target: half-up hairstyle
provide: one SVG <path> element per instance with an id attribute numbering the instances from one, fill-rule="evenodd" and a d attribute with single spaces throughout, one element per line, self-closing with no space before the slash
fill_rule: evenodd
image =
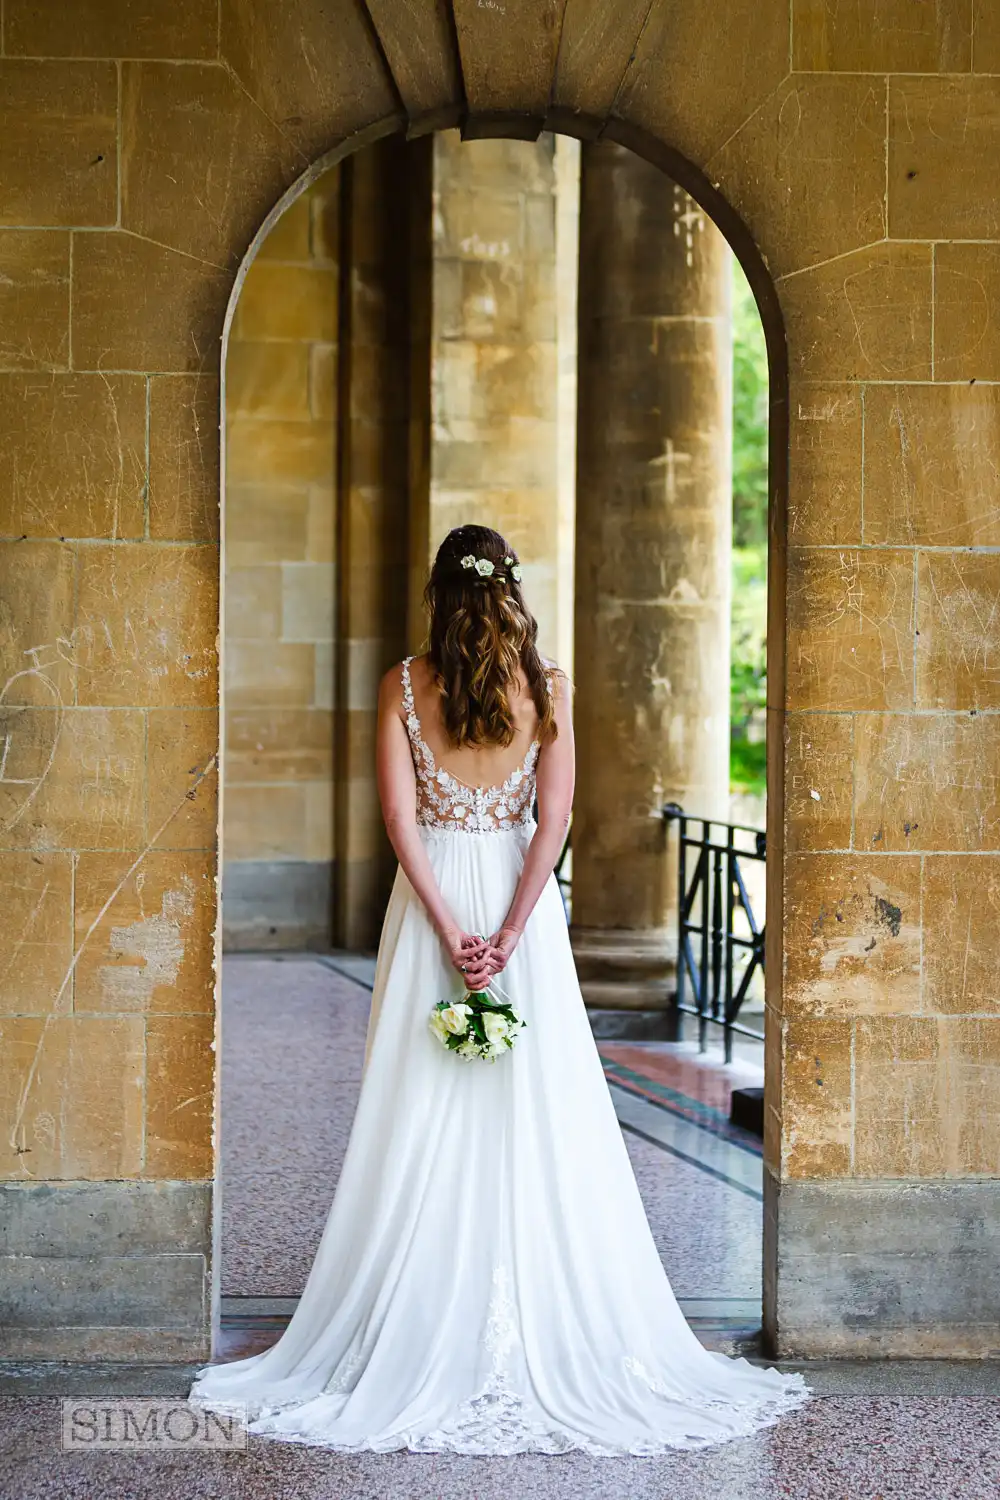
<path id="1" fill-rule="evenodd" d="M 430 615 L 429 662 L 442 697 L 442 716 L 447 737 L 453 746 L 511 745 L 516 727 L 509 697 L 522 671 L 538 714 L 540 739 L 554 738 L 557 732 L 547 671 L 536 645 L 538 624 L 523 600 L 517 555 L 498 532 L 482 526 L 468 525 L 453 529 L 439 547 L 425 592 L 425 601 Z"/>

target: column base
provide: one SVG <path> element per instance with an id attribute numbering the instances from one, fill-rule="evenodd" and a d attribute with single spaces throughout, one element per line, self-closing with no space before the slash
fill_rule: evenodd
<path id="1" fill-rule="evenodd" d="M 1000 1351 L 1000 1317 L 997 1289 L 1000 1278 L 1000 1181 L 979 1179 L 914 1181 L 843 1179 L 778 1181 L 769 1167 L 764 1173 L 764 1330 L 770 1354 L 789 1359 L 900 1358 L 995 1359 Z"/>
<path id="2" fill-rule="evenodd" d="M 569 932 L 582 992 L 588 1010 L 664 1012 L 671 1008 L 676 968 L 676 944 L 671 934 L 662 929 L 605 929 L 573 926 Z"/>
<path id="3" fill-rule="evenodd" d="M 15 1181 L 0 1185 L 0 1306 L 3 1310 L 3 1353 L 6 1361 L 31 1362 L 143 1364 L 204 1363 L 210 1353 L 212 1183 L 207 1181 Z"/>
<path id="4" fill-rule="evenodd" d="M 605 1009 L 588 1006 L 586 1011 L 594 1037 L 599 1041 L 658 1042 L 674 1042 L 679 1040 L 677 1018 L 673 1009 L 642 1010 L 638 1009 Z"/>

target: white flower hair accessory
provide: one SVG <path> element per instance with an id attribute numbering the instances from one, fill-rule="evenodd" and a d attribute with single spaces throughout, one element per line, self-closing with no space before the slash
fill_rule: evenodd
<path id="1" fill-rule="evenodd" d="M 473 554 L 467 554 L 460 559 L 461 567 L 466 570 L 474 570 L 480 578 L 491 578 L 497 570 L 495 565 L 489 558 L 478 558 Z M 515 563 L 511 556 L 504 556 L 503 563 L 511 577 L 520 584 L 522 577 L 522 572 L 520 564 Z"/>

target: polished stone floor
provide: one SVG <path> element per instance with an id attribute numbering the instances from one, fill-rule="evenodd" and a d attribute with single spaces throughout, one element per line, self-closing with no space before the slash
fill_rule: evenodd
<path id="1" fill-rule="evenodd" d="M 991 1398 L 929 1399 L 876 1398 L 820 1398 L 796 1418 L 754 1439 L 699 1454 L 653 1459 L 588 1459 L 578 1456 L 475 1460 L 403 1455 L 349 1457 L 253 1439 L 246 1453 L 214 1457 L 182 1454 L 172 1459 L 139 1455 L 61 1454 L 58 1447 L 57 1402 L 0 1400 L 0 1491 L 7 1500 L 349 1500 L 591 1500 L 850 1500 L 993 1500 L 1000 1491 L 1000 1408 Z"/>
<path id="2" fill-rule="evenodd" d="M 10 1500 L 141 1500 L 152 1496 L 194 1500 L 311 1500 L 315 1497 L 401 1500 L 584 1497 L 672 1500 L 897 1500 L 982 1500 L 1000 1495 L 1000 1371 L 992 1365 L 834 1365 L 807 1370 L 818 1399 L 773 1430 L 707 1453 L 642 1460 L 590 1460 L 580 1456 L 477 1460 L 400 1455 L 343 1456 L 255 1439 L 239 1454 L 62 1453 L 59 1395 L 72 1390 L 176 1390 L 176 1371 L 79 1372 L 62 1383 L 33 1371 L 7 1372 L 0 1397 L 0 1497 Z M 339 1171 L 360 1075 L 371 968 L 366 960 L 241 957 L 227 960 L 224 977 L 223 1094 L 223 1358 L 263 1347 L 280 1334 L 307 1272 Z M 761 1143 L 727 1123 L 728 1089 L 760 1080 L 759 1061 L 749 1047 L 729 1070 L 700 1058 L 693 1047 L 601 1042 L 605 1070 L 658 1246 L 685 1312 L 706 1344 L 743 1349 L 759 1319 Z"/>

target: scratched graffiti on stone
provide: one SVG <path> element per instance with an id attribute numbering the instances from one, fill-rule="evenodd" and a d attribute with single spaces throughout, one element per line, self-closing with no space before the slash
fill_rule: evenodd
<path id="1" fill-rule="evenodd" d="M 2 826 L 8 831 L 21 820 L 37 796 L 52 768 L 64 724 L 65 704 L 59 688 L 49 672 L 61 661 L 75 666 L 72 640 L 59 636 L 54 642 L 29 648 L 24 653 L 31 663 L 10 676 L 0 690 L 0 787 L 27 789 L 22 793 L 4 791 L 5 799 L 12 806 L 2 814 Z M 21 694 L 27 696 L 25 689 L 29 683 L 40 687 L 44 698 L 54 715 L 50 734 L 38 736 L 17 733 L 22 717 L 40 705 L 13 702 L 10 695 L 18 693 L 17 685 L 22 683 Z"/>
<path id="2" fill-rule="evenodd" d="M 685 238 L 686 264 L 689 268 L 693 267 L 694 257 L 695 235 L 703 233 L 705 228 L 705 217 L 702 211 L 683 189 L 675 185 L 673 190 L 674 208 L 674 236 Z"/>
<path id="3" fill-rule="evenodd" d="M 505 239 L 496 241 L 485 241 L 475 234 L 463 238 L 460 242 L 460 248 L 463 254 L 479 259 L 494 260 L 506 259 L 510 257 L 511 249 L 509 241 Z"/>
<path id="4" fill-rule="evenodd" d="M 87 928 L 77 945 L 54 997 L 51 1010 L 44 1018 L 22 1079 L 8 1141 L 23 1177 L 33 1176 L 27 1157 L 27 1115 L 43 1052 L 54 1018 L 64 1013 L 63 1006 L 79 962 L 94 934 L 126 885 L 141 869 L 144 862 L 178 814 L 187 807 L 206 777 L 217 768 L 217 756 L 214 752 L 194 776 L 191 785 L 178 800 L 122 875 Z M 184 912 L 181 906 L 190 899 L 193 905 L 194 893 L 182 879 L 180 891 L 166 893 L 161 904 L 160 925 L 154 921 L 148 925 L 144 919 L 113 932 L 140 957 L 153 958 L 150 985 L 157 983 L 156 973 L 168 970 L 176 955 L 176 949 L 162 922 L 175 923 Z M 37 1131 L 40 1124 L 34 1119 L 31 1129 Z"/>
<path id="5" fill-rule="evenodd" d="M 694 479 L 689 467 L 692 462 L 692 454 L 676 450 L 672 439 L 668 437 L 664 442 L 664 453 L 650 460 L 650 467 L 662 470 L 663 497 L 669 505 L 675 504 L 680 489 L 690 487 Z"/>

